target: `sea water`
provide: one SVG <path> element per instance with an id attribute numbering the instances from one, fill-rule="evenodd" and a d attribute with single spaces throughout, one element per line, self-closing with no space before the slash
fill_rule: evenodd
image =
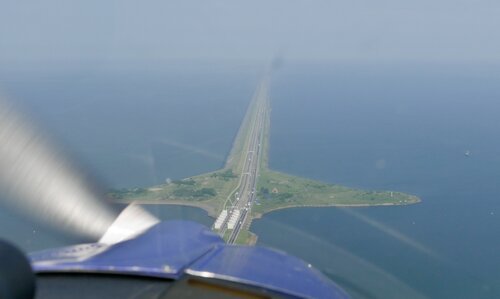
<path id="1" fill-rule="evenodd" d="M 386 67 L 288 65 L 274 76 L 271 95 L 272 109 L 270 167 L 287 173 L 357 188 L 402 191 L 420 196 L 422 203 L 410 206 L 344 209 L 330 208 L 291 209 L 273 212 L 253 222 L 251 229 L 259 235 L 258 244 L 278 248 L 305 259 L 345 287 L 367 298 L 388 294 L 405 298 L 405 293 L 433 298 L 492 298 L 500 295 L 500 204 L 500 142 L 498 138 L 500 102 L 499 72 L 491 67 L 465 66 L 408 66 Z M 1 84 L 4 92 L 40 123 L 108 188 L 143 187 L 220 168 L 224 162 L 258 79 L 255 73 L 208 73 L 111 73 L 2 74 Z M 84 241 L 61 234 L 2 208 L 0 212 L 0 235 L 28 250 L 32 250 Z M 165 219 L 185 218 L 208 224 L 210 220 L 203 211 L 195 208 L 163 206 L 150 208 Z M 381 277 L 392 283 L 385 288 L 371 284 Z"/>
<path id="2" fill-rule="evenodd" d="M 274 212 L 253 223 L 252 229 L 260 236 L 259 244 L 281 248 L 306 259 L 333 277 L 342 278 L 358 288 L 356 275 L 362 273 L 345 273 L 336 270 L 333 254 L 349 256 L 371 263 L 383 273 L 389 273 L 422 295 L 434 298 L 492 298 L 500 296 L 500 183 L 500 140 L 496 137 L 500 128 L 500 90 L 498 69 L 474 67 L 412 68 L 313 68 L 295 69 L 275 80 L 273 92 L 270 167 L 276 170 L 358 188 L 401 191 L 418 195 L 423 202 L 412 206 L 345 209 L 293 209 Z"/>

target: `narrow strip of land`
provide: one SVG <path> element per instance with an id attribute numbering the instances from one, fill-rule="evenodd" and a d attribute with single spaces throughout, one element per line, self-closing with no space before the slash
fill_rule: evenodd
<path id="1" fill-rule="evenodd" d="M 395 191 L 368 191 L 320 182 L 273 171 L 268 168 L 269 151 L 270 113 L 269 92 L 270 78 L 267 74 L 259 84 L 251 101 L 224 168 L 220 170 L 148 188 L 138 188 L 110 191 L 109 196 L 116 202 L 127 202 L 188 205 L 200 207 L 208 211 L 216 220 L 212 226 L 213 230 L 217 232 L 229 243 L 254 244 L 257 237 L 249 231 L 252 219 L 260 217 L 265 213 L 279 209 L 297 207 L 356 206 L 379 206 L 412 204 L 421 201 L 418 197 Z"/>
<path id="2" fill-rule="evenodd" d="M 256 197 L 256 189 L 261 157 L 262 153 L 261 148 L 262 141 L 264 134 L 266 117 L 268 113 L 268 93 L 269 79 L 266 77 L 259 86 L 254 96 L 253 103 L 255 107 L 250 123 L 251 127 L 244 151 L 245 155 L 243 171 L 240 176 L 240 183 L 235 194 L 236 200 L 227 202 L 223 211 L 231 211 L 228 215 L 227 220 L 223 220 L 224 215 L 216 220 L 222 222 L 222 226 L 219 228 L 214 225 L 214 229 L 220 229 L 222 237 L 225 237 L 226 231 L 230 229 L 227 241 L 229 244 L 235 243 L 243 227 L 249 221 L 248 216 L 249 216 Z"/>

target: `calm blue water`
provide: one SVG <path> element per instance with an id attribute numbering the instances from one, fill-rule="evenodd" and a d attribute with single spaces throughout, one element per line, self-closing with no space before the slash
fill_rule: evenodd
<path id="1" fill-rule="evenodd" d="M 500 188 L 497 183 L 500 176 L 500 142 L 498 138 L 500 102 L 499 71 L 480 67 L 391 68 L 308 66 L 288 66 L 274 77 L 272 95 L 271 167 L 288 173 L 361 188 L 404 191 L 420 196 L 424 202 L 415 206 L 353 209 L 293 209 L 274 212 L 253 223 L 252 229 L 259 234 L 259 244 L 280 248 L 307 260 L 347 287 L 366 297 L 418 295 L 434 298 L 490 298 L 500 296 Z M 110 187 L 146 186 L 164 181 L 167 177 L 180 178 L 219 168 L 223 163 L 257 81 L 254 73 L 186 73 L 181 76 L 167 73 L 118 74 L 76 73 L 70 74 L 2 75 L 0 84 L 9 95 L 41 122 L 99 177 Z M 1 209 L 0 234 L 14 239 L 25 248 L 37 249 L 73 241 L 8 214 Z M 168 207 L 166 218 L 186 218 L 209 223 L 206 214 L 195 209 Z M 35 245 L 25 243 L 34 226 L 41 231 Z M 465 158 L 465 150 L 470 150 L 472 155 Z M 13 230 L 25 232 L 16 235 Z"/>
<path id="2" fill-rule="evenodd" d="M 282 248 L 307 258 L 321 268 L 329 267 L 330 274 L 344 276 L 335 271 L 335 264 L 329 263 L 329 245 L 338 246 L 392 274 L 424 295 L 436 298 L 490 298 L 500 296 L 500 183 L 500 140 L 496 137 L 500 128 L 500 102 L 499 71 L 475 68 L 454 68 L 437 70 L 363 69 L 338 70 L 309 68 L 305 71 L 294 70 L 277 78 L 273 90 L 271 145 L 271 167 L 285 172 L 355 187 L 403 191 L 419 195 L 424 200 L 419 206 L 354 209 L 355 213 L 374 221 L 363 221 L 342 209 L 297 209 L 275 212 L 254 223 L 252 229 L 260 235 L 259 243 Z M 343 277 L 356 283 L 356 276 L 347 274 Z M 463 153 L 468 149 L 473 154 L 468 159 Z M 304 245 L 310 237 L 312 246 Z M 298 235 L 304 237 L 299 241 L 293 239 Z M 385 228 L 396 230 L 399 234 L 392 233 Z M 315 236 L 324 243 L 317 244 Z M 408 238 L 420 244 L 415 246 Z"/>

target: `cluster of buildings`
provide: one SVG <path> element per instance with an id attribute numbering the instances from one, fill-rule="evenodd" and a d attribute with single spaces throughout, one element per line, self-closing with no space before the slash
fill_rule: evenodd
<path id="1" fill-rule="evenodd" d="M 214 228 L 217 229 L 221 229 L 222 225 L 226 219 L 228 214 L 227 210 L 223 209 L 221 213 L 216 220 L 214 224 Z"/>

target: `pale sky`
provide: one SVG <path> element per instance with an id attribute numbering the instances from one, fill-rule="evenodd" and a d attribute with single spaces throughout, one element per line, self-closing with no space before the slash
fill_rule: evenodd
<path id="1" fill-rule="evenodd" d="M 173 61 L 267 61 L 277 52 L 283 52 L 289 60 L 325 62 L 430 62 L 467 62 L 500 63 L 500 0 L 347 0 L 343 1 L 269 0 L 240 1 L 236 0 L 183 0 L 175 1 L 87 0 L 83 1 L 51 0 L 38 1 L 0 0 L 0 64 L 4 67 L 34 65 L 47 66 L 101 64 L 160 64 Z"/>

